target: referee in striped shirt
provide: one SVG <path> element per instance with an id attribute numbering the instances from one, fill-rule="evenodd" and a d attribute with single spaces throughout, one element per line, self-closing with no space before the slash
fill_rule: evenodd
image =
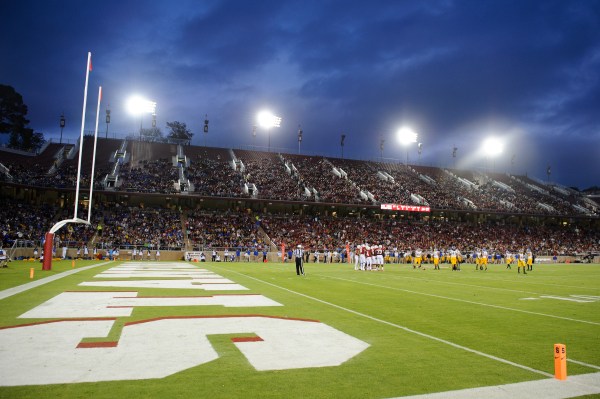
<path id="1" fill-rule="evenodd" d="M 296 249 L 294 251 L 295 260 L 296 264 L 296 269 L 297 275 L 301 275 L 300 274 L 304 275 L 303 265 L 302 263 L 304 252 L 302 245 L 298 245 Z"/>

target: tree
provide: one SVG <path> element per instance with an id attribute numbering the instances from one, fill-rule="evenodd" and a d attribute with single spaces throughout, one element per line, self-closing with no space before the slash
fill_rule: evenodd
<path id="1" fill-rule="evenodd" d="M 168 138 L 173 139 L 191 141 L 193 134 L 187 127 L 185 123 L 176 121 L 171 122 L 167 122 L 166 125 L 170 131 L 167 136 Z"/>
<path id="2" fill-rule="evenodd" d="M 30 128 L 24 128 L 19 132 L 11 132 L 9 139 L 9 147 L 12 148 L 32 152 L 37 152 L 42 146 L 46 141 L 44 138 L 43 133 L 37 132 Z"/>
<path id="3" fill-rule="evenodd" d="M 26 127 L 30 121 L 25 118 L 28 111 L 27 107 L 23 102 L 22 96 L 16 92 L 14 88 L 10 86 L 0 84 L 0 133 L 7 134 L 20 131 Z"/>
<path id="4" fill-rule="evenodd" d="M 27 127 L 29 121 L 26 117 L 28 111 L 27 107 L 23 102 L 22 96 L 16 92 L 14 88 L 10 86 L 0 84 L 0 134 L 9 134 L 9 147 L 27 151 L 38 151 L 45 141 L 43 134 Z"/>

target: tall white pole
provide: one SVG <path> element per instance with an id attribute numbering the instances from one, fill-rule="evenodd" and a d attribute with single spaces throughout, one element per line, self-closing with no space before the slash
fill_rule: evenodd
<path id="1" fill-rule="evenodd" d="M 82 119 L 80 137 L 79 155 L 78 164 L 77 178 L 76 183 L 75 204 L 74 211 L 74 219 L 77 219 L 78 208 L 79 190 L 80 184 L 81 166 L 83 145 L 84 133 L 85 119 L 87 99 L 87 92 L 88 88 L 89 74 L 91 67 L 91 52 L 88 52 L 88 57 L 86 71 L 86 78 L 85 83 L 83 104 Z"/>
<path id="2" fill-rule="evenodd" d="M 94 142 L 92 158 L 92 164 L 90 184 L 90 188 L 88 210 L 88 217 L 87 219 L 88 223 L 91 223 L 92 198 L 93 192 L 94 178 L 96 153 L 97 141 L 98 130 L 99 118 L 100 107 L 102 96 L 102 88 L 100 85 L 99 90 L 98 99 L 96 120 L 94 138 Z"/>

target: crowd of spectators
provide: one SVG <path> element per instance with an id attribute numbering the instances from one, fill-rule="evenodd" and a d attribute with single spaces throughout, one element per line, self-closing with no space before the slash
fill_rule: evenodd
<path id="1" fill-rule="evenodd" d="M 323 158 L 285 155 L 285 158 L 290 160 L 298 172 L 298 180 L 301 187 L 311 188 L 317 190 L 316 200 L 328 203 L 361 203 L 367 201 L 360 197 L 359 188 L 348 179 L 336 176 L 333 171 L 334 166 L 330 162 Z"/>
<path id="2" fill-rule="evenodd" d="M 55 187 L 58 182 L 56 181 L 55 176 L 48 176 L 49 168 L 37 163 L 16 162 L 2 161 L 3 165 L 8 168 L 11 179 L 9 179 L 4 173 L 2 176 L 4 180 L 19 184 L 34 186 L 51 187 Z"/>
<path id="3" fill-rule="evenodd" d="M 258 231 L 260 223 L 253 217 L 245 213 L 212 213 L 197 211 L 192 211 L 187 215 L 187 219 L 185 223 L 186 233 L 189 241 L 194 249 L 221 248 L 249 248 L 260 247 L 265 245 Z"/>
<path id="4" fill-rule="evenodd" d="M 275 217 L 263 221 L 263 228 L 275 245 L 295 246 L 301 244 L 313 251 L 320 251 L 345 248 L 346 242 L 353 246 L 364 243 L 381 244 L 389 249 L 396 248 L 402 251 L 409 251 L 417 249 L 427 250 L 436 248 L 445 249 L 455 246 L 465 253 L 482 247 L 502 253 L 530 247 L 536 254 L 557 255 L 593 252 L 600 253 L 600 231 L 590 228 L 555 226 L 478 225 L 456 222 L 409 222 L 392 219 L 367 219 L 300 216 L 289 217 Z"/>
<path id="5" fill-rule="evenodd" d="M 4 248 L 12 246 L 15 240 L 21 240 L 40 241 L 46 231 L 52 227 L 54 214 L 52 207 L 47 205 L 31 205 L 21 201 L 4 198 L 0 198 L 0 227 L 1 243 Z"/>
<path id="6" fill-rule="evenodd" d="M 558 194 L 549 187 L 540 187 L 540 185 L 526 177 L 519 177 L 516 184 L 511 185 L 511 187 L 525 187 L 525 194 L 539 202 L 547 204 L 554 208 L 558 213 L 566 215 L 580 212 L 575 209 L 569 201 L 558 196 Z M 538 187 L 541 191 L 530 188 L 533 186 Z"/>
<path id="7" fill-rule="evenodd" d="M 139 163 L 139 167 L 132 167 L 130 168 L 126 165 L 121 167 L 119 174 L 119 178 L 121 182 L 120 190 L 148 193 L 158 193 L 169 194 L 178 192 L 175 185 L 179 178 L 178 168 L 173 166 L 172 161 L 165 158 L 149 161 L 144 160 Z"/>
<path id="8" fill-rule="evenodd" d="M 348 242 L 352 247 L 362 243 L 381 244 L 390 249 L 396 248 L 400 251 L 443 249 L 455 246 L 465 253 L 481 248 L 500 253 L 530 248 L 538 255 L 569 255 L 587 253 L 600 253 L 600 230 L 584 225 L 552 225 L 478 224 L 471 222 L 406 220 L 402 218 L 341 216 L 289 215 L 265 215 L 261 217 L 244 211 L 209 212 L 205 211 L 182 211 L 113 205 L 107 206 L 95 205 L 91 226 L 80 224 L 69 224 L 57 231 L 57 242 L 64 243 L 70 247 L 88 245 L 93 241 L 94 245 L 103 248 L 117 248 L 184 249 L 187 239 L 191 247 L 205 250 L 209 248 L 279 248 L 282 243 L 288 248 L 301 244 L 311 251 L 342 251 Z M 23 201 L 1 198 L 0 203 L 0 231 L 3 248 L 10 247 L 15 240 L 28 240 L 39 244 L 50 227 L 58 221 L 71 217 L 70 211 L 47 205 L 32 205 Z M 85 219 L 87 211 L 81 208 L 78 217 Z"/>
<path id="9" fill-rule="evenodd" d="M 375 201 L 379 203 L 392 203 L 411 204 L 410 192 L 406 188 L 401 186 L 396 180 L 392 180 L 384 179 L 378 175 L 378 172 L 383 170 L 380 165 L 375 163 L 351 160 L 335 159 L 329 160 L 335 167 L 339 168 L 345 172 L 350 180 L 356 184 L 360 190 L 370 192 L 373 196 Z"/>
<path id="10" fill-rule="evenodd" d="M 256 184 L 258 191 L 258 198 L 263 198 L 296 201 L 306 201 L 307 198 L 304 192 L 304 187 L 289 174 L 285 171 L 283 163 L 277 163 L 272 160 L 265 159 L 259 160 L 244 160 L 245 167 L 244 178 L 246 182 Z"/>
<path id="11" fill-rule="evenodd" d="M 126 248 L 139 247 L 167 249 L 180 249 L 184 247 L 184 234 L 182 229 L 181 216 L 180 212 L 166 209 L 151 209 L 136 207 L 115 207 L 103 212 L 102 221 L 97 229 L 98 236 L 95 244 L 104 248 Z"/>
<path id="12" fill-rule="evenodd" d="M 204 196 L 227 197 L 235 197 L 248 196 L 242 191 L 243 183 L 243 178 L 239 171 L 234 170 L 228 162 L 220 159 L 217 160 L 198 156 L 194 159 L 190 160 L 190 164 L 185 173 L 187 177 L 193 185 L 195 193 Z"/>
<path id="13" fill-rule="evenodd" d="M 256 196 L 260 198 L 290 201 L 311 201 L 352 204 L 391 203 L 413 204 L 418 201 L 412 194 L 423 199 L 423 203 L 435 209 L 448 209 L 552 215 L 598 215 L 598 207 L 574 190 L 553 188 L 522 176 L 515 178 L 500 174 L 478 177 L 472 172 L 453 170 L 449 173 L 439 168 L 350 160 L 283 154 L 281 158 L 273 154 L 254 151 L 243 160 L 246 167 L 244 172 L 233 168 L 229 155 L 232 150 L 194 147 L 189 165 L 183 165 L 183 174 L 192 182 L 194 194 L 216 197 L 248 197 L 252 195 L 244 190 L 244 183 L 255 183 L 258 189 Z M 38 156 L 26 157 L 0 153 L 0 161 L 8 168 L 10 176 L 0 172 L 0 180 L 23 185 L 64 188 L 71 188 L 76 186 L 76 168 L 74 160 L 64 158 L 53 165 L 52 154 L 60 154 L 58 145 Z M 145 193 L 176 194 L 182 190 L 176 185 L 180 175 L 179 168 L 173 166 L 167 153 L 173 152 L 173 146 L 144 142 L 148 154 L 161 154 L 162 158 L 146 160 L 121 166 L 117 190 Z M 102 161 L 98 164 L 95 177 L 95 189 L 102 190 L 101 181 L 115 164 L 108 161 L 120 141 L 109 140 L 104 144 L 101 139 L 98 148 L 102 148 Z M 90 175 L 83 170 L 80 185 L 88 188 Z M 83 154 L 91 154 L 91 141 L 86 138 Z M 347 172 L 344 178 L 333 173 L 334 167 Z M 386 171 L 393 179 L 382 178 L 379 171 Z M 290 175 L 286 170 L 285 164 L 295 167 Z M 506 189 L 493 181 L 503 183 L 511 189 Z M 373 197 L 364 198 L 367 190 Z M 63 157 L 66 149 L 63 145 Z"/>
<path id="14" fill-rule="evenodd" d="M 426 204 L 439 209 L 465 209 L 466 205 L 458 200 L 458 198 L 454 193 L 446 191 L 440 188 L 436 182 L 435 178 L 441 170 L 434 168 L 425 168 L 425 170 L 418 172 L 402 164 L 380 164 L 387 173 L 392 176 L 397 183 L 411 193 L 422 197 Z M 422 175 L 426 176 L 430 179 L 425 182 L 420 176 Z"/>

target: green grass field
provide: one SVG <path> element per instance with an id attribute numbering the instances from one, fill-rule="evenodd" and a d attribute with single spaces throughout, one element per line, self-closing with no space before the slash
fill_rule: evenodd
<path id="1" fill-rule="evenodd" d="M 248 288 L 244 293 L 262 294 L 284 306 L 263 308 L 210 306 L 154 307 L 135 308 L 131 316 L 118 318 L 108 337 L 89 337 L 89 341 L 118 341 L 125 323 L 164 317 L 260 314 L 287 318 L 317 320 L 369 344 L 367 349 L 339 366 L 257 372 L 231 341 L 231 335 L 210 335 L 209 340 L 219 355 L 218 359 L 159 379 L 0 387 L 0 398 L 52 397 L 57 398 L 305 398 L 387 398 L 520 382 L 549 378 L 543 373 L 554 374 L 553 344 L 566 343 L 569 376 L 598 372 L 600 365 L 600 265 L 537 265 L 525 276 L 502 265 L 490 265 L 488 271 L 474 271 L 475 265 L 463 265 L 462 271 L 434 270 L 428 265 L 426 270 L 414 270 L 409 265 L 386 265 L 385 272 L 357 272 L 350 265 L 306 263 L 306 276 L 296 276 L 292 263 L 193 263 L 200 268 L 205 268 Z M 95 275 L 120 263 L 113 262 L 96 268 L 80 271 L 44 285 L 0 300 L 0 327 L 42 322 L 48 319 L 23 319 L 18 316 L 65 291 L 100 291 L 98 287 L 80 287 L 78 283 L 94 280 Z M 8 268 L 0 270 L 0 290 L 29 283 L 29 269 L 35 267 L 34 281 L 72 269 L 70 261 L 54 262 L 53 271 L 43 272 L 39 263 L 12 262 Z M 232 293 L 179 289 L 110 289 L 137 291 L 139 296 L 190 296 Z M 78 261 L 75 270 L 98 262 Z"/>

